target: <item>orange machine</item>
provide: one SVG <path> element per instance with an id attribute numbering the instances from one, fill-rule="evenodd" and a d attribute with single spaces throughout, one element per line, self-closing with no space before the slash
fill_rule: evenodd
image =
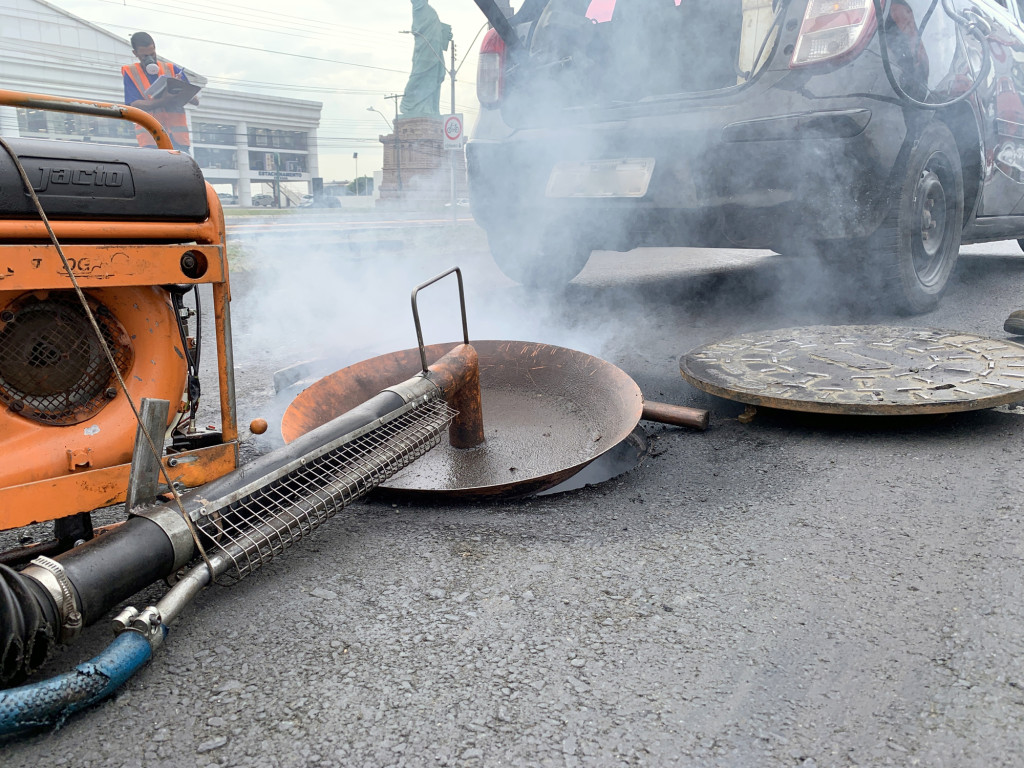
<path id="1" fill-rule="evenodd" d="M 167 441 L 156 435 L 171 482 L 190 488 L 224 475 L 237 466 L 237 434 L 229 310 L 230 294 L 223 213 L 218 198 L 190 157 L 170 149 L 170 139 L 153 116 L 131 107 L 0 90 L 0 105 L 87 114 L 129 120 L 147 128 L 161 149 L 12 138 L 7 143 L 20 159 L 110 349 L 132 399 L 155 398 L 170 401 Z M 0 531 L 86 512 L 125 500 L 136 427 L 135 417 L 100 344 L 62 261 L 7 151 L 0 147 L 0 457 Z M 211 285 L 221 428 L 197 432 L 194 419 L 198 398 L 198 332 L 190 336 L 182 295 L 193 287 Z"/>

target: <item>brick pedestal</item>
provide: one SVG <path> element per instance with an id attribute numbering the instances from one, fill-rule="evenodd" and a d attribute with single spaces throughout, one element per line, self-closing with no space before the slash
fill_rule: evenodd
<path id="1" fill-rule="evenodd" d="M 395 132 L 378 138 L 384 146 L 383 179 L 380 189 L 380 201 L 399 201 L 426 206 L 441 205 L 450 201 L 451 163 L 455 162 L 457 197 L 467 197 L 465 151 L 453 151 L 445 149 L 442 118 L 398 118 L 394 123 Z M 400 155 L 396 155 L 396 134 Z"/>

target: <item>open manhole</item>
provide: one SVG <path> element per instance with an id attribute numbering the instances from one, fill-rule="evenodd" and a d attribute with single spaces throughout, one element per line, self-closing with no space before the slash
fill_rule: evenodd
<path id="1" fill-rule="evenodd" d="M 752 333 L 698 347 L 679 360 L 682 378 L 703 391 L 734 401 L 785 410 L 852 415 L 898 415 L 957 412 L 990 408 L 1024 399 L 1024 345 L 960 332 L 881 326 L 816 326 Z"/>

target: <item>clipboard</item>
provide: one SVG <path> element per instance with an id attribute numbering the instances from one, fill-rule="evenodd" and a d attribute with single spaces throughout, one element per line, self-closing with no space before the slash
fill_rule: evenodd
<path id="1" fill-rule="evenodd" d="M 183 104 L 187 102 L 200 92 L 201 87 L 176 78 L 161 75 L 145 90 L 145 95 L 150 98 L 156 98 L 168 94 L 174 97 Z"/>

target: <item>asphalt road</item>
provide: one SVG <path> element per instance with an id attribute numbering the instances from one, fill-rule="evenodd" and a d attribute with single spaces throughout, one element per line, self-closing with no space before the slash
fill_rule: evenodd
<path id="1" fill-rule="evenodd" d="M 416 506 L 369 500 L 358 504 L 256 574 L 232 587 L 215 587 L 200 596 L 172 631 L 161 653 L 111 701 L 74 717 L 59 730 L 3 746 L 4 768 L 47 764 L 82 766 L 539 766 L 1018 766 L 1024 762 L 1024 576 L 1020 467 L 1023 411 L 1011 407 L 946 417 L 828 418 L 763 411 L 748 425 L 736 420 L 743 407 L 699 393 L 679 378 L 677 357 L 697 345 L 741 332 L 822 323 L 881 323 L 956 329 L 1003 338 L 1002 320 L 1023 301 L 1024 256 L 1014 242 L 965 249 L 955 284 L 940 310 L 907 321 L 887 314 L 802 260 L 764 253 L 659 250 L 597 255 L 565 292 L 542 297 L 510 284 L 488 261 L 478 231 L 424 229 L 381 254 L 251 238 L 233 279 L 241 421 L 280 413 L 272 372 L 300 360 L 329 358 L 336 365 L 415 344 L 407 296 L 412 285 L 456 263 L 466 271 L 471 336 L 557 343 L 602 356 L 632 374 L 649 398 L 712 409 L 711 428 L 703 433 L 646 424 L 652 452 L 639 468 L 605 484 L 542 499 L 488 504 Z M 428 342 L 458 337 L 452 289 L 439 286 L 424 307 Z M 97 626 L 45 670 L 61 672 L 106 645 L 110 630 Z M 270 434 L 246 442 L 247 458 L 273 447 Z M 156 588 L 132 602 L 143 607 L 162 593 Z"/>

